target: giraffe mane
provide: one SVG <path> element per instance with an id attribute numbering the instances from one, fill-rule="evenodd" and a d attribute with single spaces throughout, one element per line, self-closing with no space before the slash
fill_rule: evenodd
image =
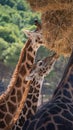
<path id="1" fill-rule="evenodd" d="M 14 71 L 12 77 L 8 86 L 7 85 L 7 89 L 0 97 L 0 103 L 5 99 L 7 99 L 8 95 L 8 93 L 10 93 L 16 82 L 19 71 L 20 67 L 20 65 L 22 61 L 23 56 L 26 49 L 29 45 L 29 44 L 31 41 L 29 38 L 25 44 L 26 45 L 22 48 L 18 62 Z"/>

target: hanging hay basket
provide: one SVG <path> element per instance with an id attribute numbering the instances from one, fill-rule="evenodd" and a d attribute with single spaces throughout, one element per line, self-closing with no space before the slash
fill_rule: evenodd
<path id="1" fill-rule="evenodd" d="M 55 51 L 59 55 L 69 56 L 73 47 L 73 0 L 27 0 L 30 4 L 30 5 L 33 10 L 40 11 L 42 14 L 42 24 L 43 34 L 45 41 L 45 43 L 44 43 L 47 47 L 47 48 Z"/>
<path id="2" fill-rule="evenodd" d="M 52 10 L 50 11 L 46 11 L 46 12 L 42 14 L 42 24 L 43 34 L 46 42 L 47 48 L 48 48 L 55 51 L 60 55 L 62 54 L 62 55 L 66 56 L 70 55 L 73 45 L 73 10 L 58 10 L 54 11 Z"/>

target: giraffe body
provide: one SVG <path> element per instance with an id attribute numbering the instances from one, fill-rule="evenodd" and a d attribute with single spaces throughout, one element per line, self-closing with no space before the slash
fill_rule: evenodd
<path id="1" fill-rule="evenodd" d="M 49 102 L 45 105 L 32 117 L 24 123 L 23 130 L 73 130 L 73 51 L 72 54 L 70 58 L 69 62 L 62 79 L 59 85 L 55 91 L 55 92 L 50 102 Z"/>
<path id="2" fill-rule="evenodd" d="M 48 74 L 51 70 L 52 69 L 56 59 L 55 58 L 55 54 L 52 55 L 54 56 L 50 56 L 46 58 L 45 58 L 42 60 L 34 64 L 32 68 L 28 77 L 27 76 L 27 80 L 31 80 L 30 85 L 30 89 L 25 103 L 24 104 L 22 111 L 20 114 L 20 115 L 17 121 L 13 127 L 12 130 L 22 130 L 22 128 L 24 121 L 25 121 L 33 115 L 34 115 L 37 109 L 38 98 L 42 87 L 43 79 L 44 81 L 44 75 L 45 77 L 47 73 Z"/>
<path id="3" fill-rule="evenodd" d="M 35 57 L 37 50 L 40 46 L 41 44 L 42 46 L 41 34 L 38 32 L 27 32 L 29 39 L 26 44 L 25 47 L 23 47 L 19 60 L 19 61 L 14 72 L 13 76 L 6 92 L 2 95 L 1 94 L 0 101 L 0 130 L 8 130 L 10 127 L 11 123 L 14 118 L 16 112 L 19 106 L 21 101 L 22 101 L 22 97 L 24 93 L 24 96 L 23 101 L 25 102 L 29 88 L 29 82 L 31 81 L 26 81 L 25 78 L 29 73 L 31 69 L 32 64 L 33 65 Z M 32 39 L 33 35 L 34 37 L 32 41 Z"/>

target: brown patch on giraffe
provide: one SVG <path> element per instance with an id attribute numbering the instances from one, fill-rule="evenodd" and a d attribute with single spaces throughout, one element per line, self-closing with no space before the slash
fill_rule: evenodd
<path id="1" fill-rule="evenodd" d="M 31 42 L 31 38 L 30 40 L 29 38 L 26 44 L 26 48 L 28 48 Z"/>
<path id="2" fill-rule="evenodd" d="M 0 112 L 0 119 L 3 119 L 5 115 L 4 113 Z"/>
<path id="3" fill-rule="evenodd" d="M 10 102 L 8 102 L 8 105 L 7 103 L 9 110 L 9 112 L 12 114 L 15 112 L 17 108 L 16 105 L 15 105 Z"/>
<path id="4" fill-rule="evenodd" d="M 29 63 L 26 63 L 27 68 L 28 70 L 31 69 L 31 65 L 30 67 Z"/>
<path id="5" fill-rule="evenodd" d="M 32 100 L 33 102 L 37 102 L 38 99 L 35 98 L 37 97 L 33 96 Z"/>
<path id="6" fill-rule="evenodd" d="M 11 96 L 11 101 L 15 103 L 16 103 L 16 97 L 14 95 L 12 98 Z"/>
<path id="7" fill-rule="evenodd" d="M 32 108 L 34 111 L 35 112 L 37 108 L 35 107 L 37 106 L 32 106 Z"/>
<path id="8" fill-rule="evenodd" d="M 23 93 L 25 91 L 25 87 L 23 87 Z"/>
<path id="9" fill-rule="evenodd" d="M 30 46 L 28 49 L 28 51 L 32 52 L 33 50 L 34 49 Z"/>
<path id="10" fill-rule="evenodd" d="M 9 95 L 8 94 L 5 100 L 7 101 L 9 99 Z"/>
<path id="11" fill-rule="evenodd" d="M 11 93 L 11 95 L 15 95 L 15 89 L 14 87 Z"/>
<path id="12" fill-rule="evenodd" d="M 24 81 L 24 84 L 27 84 L 29 82 L 24 79 L 23 83 Z"/>
<path id="13" fill-rule="evenodd" d="M 26 114 L 27 110 L 26 103 L 25 105 L 25 109 L 23 109 L 23 114 Z"/>
<path id="14" fill-rule="evenodd" d="M 31 103 L 28 99 L 27 101 L 27 106 L 30 107 L 31 107 Z"/>
<path id="15" fill-rule="evenodd" d="M 5 125 L 4 121 L 0 121 L 0 128 L 3 128 L 1 129 L 5 128 L 6 125 Z"/>
<path id="16" fill-rule="evenodd" d="M 36 82 L 35 83 L 35 79 L 34 77 L 32 82 L 33 86 L 35 86 Z"/>
<path id="17" fill-rule="evenodd" d="M 40 93 L 36 94 L 36 97 L 40 96 L 39 95 L 39 94 Z"/>
<path id="18" fill-rule="evenodd" d="M 35 87 L 34 93 L 39 93 L 39 90 L 36 88 Z"/>
<path id="19" fill-rule="evenodd" d="M 26 49 L 25 51 L 22 59 L 22 63 L 25 62 L 26 58 Z"/>
<path id="20" fill-rule="evenodd" d="M 21 87 L 21 85 L 22 81 L 20 77 L 18 76 L 15 86 L 17 87 Z"/>
<path id="21" fill-rule="evenodd" d="M 26 58 L 26 49 L 28 48 L 31 41 L 31 40 L 28 39 L 28 40 L 24 48 L 23 47 L 21 58 L 22 56 L 22 63 L 25 62 Z"/>
<path id="22" fill-rule="evenodd" d="M 40 84 L 39 85 L 38 83 L 37 88 L 40 88 Z"/>
<path id="23" fill-rule="evenodd" d="M 35 56 L 35 51 L 34 54 Z"/>
<path id="24" fill-rule="evenodd" d="M 27 55 L 27 59 L 32 63 L 33 63 L 34 58 L 28 53 Z"/>
<path id="25" fill-rule="evenodd" d="M 7 125 L 9 124 L 12 119 L 12 116 L 8 114 L 7 114 L 5 118 L 5 121 Z"/>
<path id="26" fill-rule="evenodd" d="M 33 87 L 31 85 L 29 92 L 30 93 L 34 92 L 33 91 Z"/>
<path id="27" fill-rule="evenodd" d="M 0 104 L 0 110 L 6 112 L 7 112 L 6 104 L 2 104 L 1 106 Z"/>
<path id="28" fill-rule="evenodd" d="M 32 114 L 31 110 L 29 110 L 27 114 L 27 119 L 29 119 L 30 118 Z"/>
<path id="29" fill-rule="evenodd" d="M 23 77 L 26 73 L 25 65 L 22 65 L 20 69 L 20 72 L 19 72 Z"/>
<path id="30" fill-rule="evenodd" d="M 18 102 L 20 102 L 22 98 L 22 94 L 20 90 L 18 90 L 17 93 L 18 96 L 17 97 Z"/>
<path id="31" fill-rule="evenodd" d="M 27 98 L 30 99 L 32 99 L 32 95 L 30 94 L 28 94 Z"/>
<path id="32" fill-rule="evenodd" d="M 42 41 L 39 41 L 40 44 L 42 44 Z"/>

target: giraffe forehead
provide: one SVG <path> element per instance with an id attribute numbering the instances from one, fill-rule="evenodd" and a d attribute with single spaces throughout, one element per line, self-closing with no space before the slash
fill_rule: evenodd
<path id="1" fill-rule="evenodd" d="M 42 39 L 42 32 L 32 32 L 31 34 L 31 38 L 32 37 L 35 39 Z"/>

